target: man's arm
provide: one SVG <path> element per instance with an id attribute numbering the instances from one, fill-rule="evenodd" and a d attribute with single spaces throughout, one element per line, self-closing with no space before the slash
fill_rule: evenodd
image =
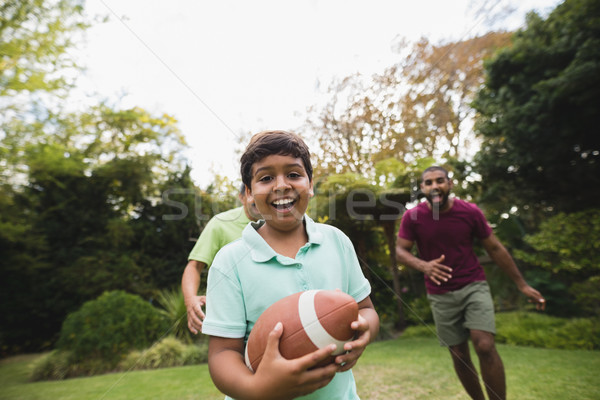
<path id="1" fill-rule="evenodd" d="M 188 327 L 191 332 L 195 334 L 201 331 L 202 323 L 205 315 L 202 309 L 206 302 L 206 296 L 197 296 L 201 281 L 201 273 L 206 264 L 202 262 L 194 260 L 189 260 L 183 273 L 181 285 L 185 304 L 187 309 Z"/>
<path id="2" fill-rule="evenodd" d="M 541 310 L 545 309 L 545 300 L 540 292 L 528 285 L 508 251 L 493 233 L 482 241 L 483 247 L 492 259 L 509 277 L 517 286 L 519 290 L 529 298 L 535 304 L 537 309 Z"/>
<path id="3" fill-rule="evenodd" d="M 440 285 L 442 281 L 444 282 L 448 281 L 451 277 L 452 268 L 451 268 L 441 263 L 445 260 L 445 255 L 433 260 L 428 261 L 422 260 L 414 256 L 411 252 L 414 242 L 408 240 L 397 236 L 396 251 L 396 258 L 399 263 L 422 272 L 428 276 L 435 284 Z"/>

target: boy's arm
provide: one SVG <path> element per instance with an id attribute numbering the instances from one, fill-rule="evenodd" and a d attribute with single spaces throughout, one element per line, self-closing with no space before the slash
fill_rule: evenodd
<path id="1" fill-rule="evenodd" d="M 347 353 L 336 357 L 335 363 L 341 366 L 339 372 L 347 371 L 352 368 L 356 363 L 364 351 L 367 345 L 377 337 L 379 330 L 379 317 L 369 296 L 359 303 L 359 318 L 351 324 L 352 329 L 357 330 L 357 336 L 355 340 L 347 343 L 343 346 Z"/>
<path id="2" fill-rule="evenodd" d="M 312 369 L 316 364 L 330 356 L 335 349 L 335 345 L 321 349 L 302 357 L 292 360 L 287 360 L 279 353 L 279 340 L 283 332 L 282 324 L 278 323 L 269 336 L 266 349 L 257 371 L 253 373 L 246 367 L 243 356 L 244 344 L 243 339 L 231 339 L 211 336 L 209 343 L 209 370 L 216 387 L 222 392 L 231 397 L 241 400 L 278 400 L 291 399 L 311 393 L 327 385 L 335 375 L 339 367 L 333 363 L 325 367 Z"/>
<path id="3" fill-rule="evenodd" d="M 197 296 L 201 281 L 201 273 L 206 265 L 205 263 L 190 259 L 183 272 L 181 286 L 185 304 L 187 310 L 188 328 L 193 334 L 197 334 L 202 329 L 202 322 L 205 317 L 205 315 L 202 309 L 206 302 L 206 296 Z"/>

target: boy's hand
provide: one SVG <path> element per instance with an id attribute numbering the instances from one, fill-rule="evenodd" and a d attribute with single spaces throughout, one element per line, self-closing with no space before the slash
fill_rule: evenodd
<path id="1" fill-rule="evenodd" d="M 371 342 L 371 334 L 369 328 L 369 322 L 359 314 L 357 321 L 352 322 L 351 327 L 357 331 L 357 338 L 353 341 L 349 342 L 344 345 L 344 348 L 347 352 L 336 357 L 335 363 L 339 365 L 338 372 L 343 372 L 349 370 L 354 366 L 366 347 Z"/>
<path id="2" fill-rule="evenodd" d="M 202 308 L 206 303 L 206 296 L 195 296 L 189 304 L 186 302 L 188 324 L 188 328 L 193 334 L 197 334 L 201 331 L 203 322 L 205 316 L 204 312 Z"/>
<path id="3" fill-rule="evenodd" d="M 258 393 L 267 395 L 260 398 L 267 400 L 277 400 L 290 399 L 311 393 L 327 385 L 333 378 L 338 370 L 338 365 L 332 363 L 324 367 L 311 369 L 323 360 L 331 356 L 336 347 L 331 345 L 293 360 L 286 360 L 279 351 L 279 341 L 283 331 L 283 325 L 279 321 L 269 335 L 263 358 L 254 376 Z"/>

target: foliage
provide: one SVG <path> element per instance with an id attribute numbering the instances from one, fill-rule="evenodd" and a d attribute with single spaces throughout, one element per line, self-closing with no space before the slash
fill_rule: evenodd
<path id="1" fill-rule="evenodd" d="M 71 351 L 74 360 L 79 361 L 90 358 L 100 359 L 115 363 L 130 350 L 146 348 L 168 331 L 168 325 L 165 319 L 158 310 L 138 296 L 129 294 L 122 291 L 106 292 L 96 299 L 85 303 L 79 310 L 68 315 L 63 324 L 57 346 L 58 350 Z"/>
<path id="2" fill-rule="evenodd" d="M 34 363 L 30 377 L 30 381 L 60 380 L 83 376 L 91 376 L 108 372 L 113 369 L 114 363 L 98 358 L 75 359 L 72 352 L 59 350 L 53 350 L 42 357 Z"/>
<path id="3" fill-rule="evenodd" d="M 585 281 L 573 284 L 569 291 L 575 298 L 575 302 L 584 314 L 600 317 L 600 276 L 597 275 L 592 277 Z"/>
<path id="4" fill-rule="evenodd" d="M 596 200 L 600 194 L 600 137 L 597 133 L 596 112 L 600 107 L 600 4 L 595 0 L 565 0 L 545 20 L 533 13 L 528 16 L 526 27 L 513 36 L 512 45 L 504 49 L 486 64 L 486 82 L 473 104 L 479 113 L 476 128 L 484 140 L 481 151 L 477 154 L 475 170 L 480 174 L 484 201 L 500 210 L 506 210 L 516 206 L 521 214 L 530 214 L 534 226 L 550 212 L 571 212 L 596 206 Z"/>
<path id="5" fill-rule="evenodd" d="M 571 319 L 555 317 L 538 313 L 518 311 L 520 312 L 496 313 L 496 342 L 514 345 L 538 347 L 552 349 L 569 349 L 600 350 L 600 320 L 596 318 L 575 318 Z M 429 337 L 436 336 L 434 324 L 426 325 L 422 324 L 408 327 L 402 334 L 403 338 Z"/>
<path id="6" fill-rule="evenodd" d="M 202 335 L 194 336 L 189 330 L 187 324 L 187 309 L 184 301 L 183 294 L 180 288 L 177 286 L 170 289 L 164 289 L 157 292 L 156 297 L 160 312 L 167 318 L 171 327 L 172 327 L 171 332 L 177 339 L 187 344 L 194 342 L 196 338 L 201 339 L 205 337 Z"/>
<path id="7" fill-rule="evenodd" d="M 72 38 L 88 26 L 81 16 L 84 3 L 80 0 L 6 0 L 0 8 L 0 96 L 14 96 L 21 92 L 49 91 L 63 88 L 67 83 L 66 77 L 58 72 L 75 67 L 68 50 L 72 45 Z"/>
<path id="8" fill-rule="evenodd" d="M 127 355 L 127 357 L 120 362 L 118 369 L 124 371 L 150 369 L 175 367 L 176 366 L 193 365 L 207 362 L 208 356 L 208 348 L 206 343 L 200 345 L 186 345 L 180 341 L 172 337 L 166 337 L 150 348 L 144 351 L 133 351 Z"/>
<path id="9" fill-rule="evenodd" d="M 406 317 L 408 321 L 414 325 L 428 324 L 433 322 L 433 314 L 428 300 L 426 296 L 422 296 L 414 299 L 408 304 L 407 309 Z"/>
<path id="10" fill-rule="evenodd" d="M 499 313 L 496 317 L 497 329 L 496 342 L 516 345 L 560 349 L 575 349 L 600 350 L 600 320 L 591 318 L 587 319 L 582 318 L 566 319 L 533 313 L 514 312 L 516 313 Z"/>
<path id="11" fill-rule="evenodd" d="M 404 42 L 398 43 L 398 51 L 404 60 L 373 77 L 350 76 L 332 84 L 329 90 L 331 98 L 322 108 L 311 108 L 305 129 L 316 134 L 318 145 L 315 166 L 316 174 L 353 173 L 375 180 L 375 165 L 383 160 L 396 159 L 403 163 L 409 164 L 420 158 L 431 157 L 438 159 L 446 157 L 464 158 L 467 154 L 462 150 L 471 146 L 473 137 L 468 122 L 473 113 L 468 105 L 483 82 L 483 60 L 488 57 L 499 47 L 506 45 L 509 35 L 505 33 L 490 33 L 483 36 L 452 43 L 434 45 L 424 38 L 409 48 Z"/>
<path id="12" fill-rule="evenodd" d="M 517 257 L 531 264 L 546 268 L 555 272 L 564 271 L 582 276 L 588 276 L 600 273 L 600 209 L 595 208 L 568 214 L 560 213 L 549 218 L 540 224 L 538 232 L 525 237 L 525 242 L 533 248 L 534 252 L 520 251 L 514 252 Z"/>
<path id="13" fill-rule="evenodd" d="M 112 372 L 164 368 L 205 363 L 207 359 L 207 345 L 186 345 L 172 337 L 167 337 L 144 351 L 132 350 L 115 366 L 113 362 L 97 358 L 76 359 L 71 351 L 54 350 L 41 357 L 33 364 L 30 377 L 30 381 L 61 380 L 77 377 L 98 375 Z"/>

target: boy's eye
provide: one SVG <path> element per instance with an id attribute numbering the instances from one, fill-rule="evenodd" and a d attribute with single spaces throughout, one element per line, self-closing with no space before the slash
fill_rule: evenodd
<path id="1" fill-rule="evenodd" d="M 270 176 L 264 176 L 258 179 L 260 180 L 258 181 L 263 182 L 268 182 L 272 180 L 272 177 Z"/>
<path id="2" fill-rule="evenodd" d="M 298 173 L 296 172 L 292 172 L 287 175 L 291 178 L 298 178 L 302 176 Z"/>

